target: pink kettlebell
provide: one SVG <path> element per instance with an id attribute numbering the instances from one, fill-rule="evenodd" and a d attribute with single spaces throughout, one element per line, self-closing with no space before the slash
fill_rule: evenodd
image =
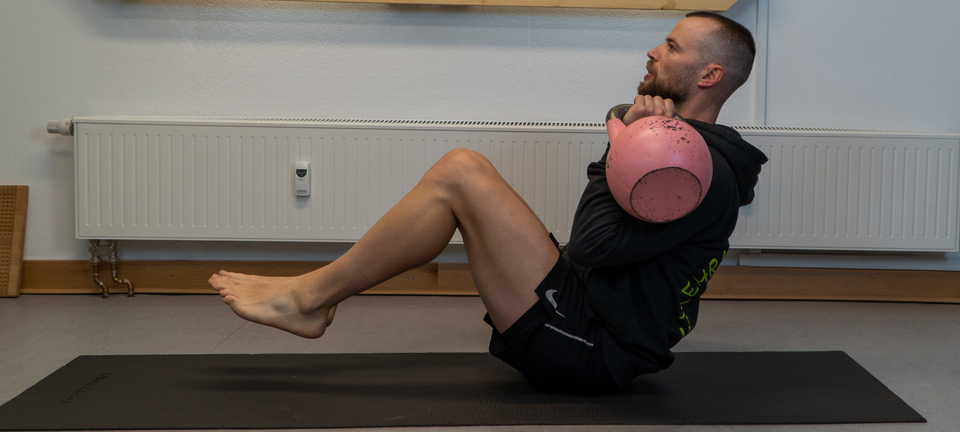
<path id="1" fill-rule="evenodd" d="M 609 188 L 617 202 L 630 214 L 644 221 L 658 223 L 671 222 L 689 214 L 701 203 L 709 188 L 712 178 L 712 160 L 709 149 L 700 134 L 690 125 L 678 119 L 661 116 L 646 117 L 626 126 L 620 118 L 625 111 L 622 106 L 611 109 L 606 126 L 611 143 L 606 162 L 606 171 Z M 620 107 L 619 116 L 613 113 Z"/>

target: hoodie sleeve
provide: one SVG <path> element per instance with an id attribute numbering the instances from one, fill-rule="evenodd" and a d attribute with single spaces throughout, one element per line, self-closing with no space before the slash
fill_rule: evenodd
<path id="1" fill-rule="evenodd" d="M 685 217 L 669 223 L 660 224 L 645 222 L 634 217 L 621 208 L 611 193 L 607 183 L 605 168 L 606 153 L 601 160 L 590 164 L 587 171 L 589 181 L 582 196 L 573 223 L 571 237 L 566 250 L 569 258 L 576 264 L 587 267 L 610 267 L 639 262 L 661 255 L 693 237 L 703 230 L 704 220 L 699 217 L 694 217 L 697 211 Z"/>

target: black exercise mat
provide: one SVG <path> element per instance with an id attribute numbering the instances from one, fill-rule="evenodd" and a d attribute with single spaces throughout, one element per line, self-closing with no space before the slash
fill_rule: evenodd
<path id="1" fill-rule="evenodd" d="M 575 397 L 540 392 L 528 384 L 519 374 L 486 353 L 208 355 L 80 356 L 0 408 L 0 430 L 168 429 L 246 429 L 487 425 L 712 424 L 763 424 L 924 422 L 923 418 L 843 352 L 683 353 L 678 353 L 674 366 L 660 373 L 638 378 L 629 392 L 613 396 Z"/>

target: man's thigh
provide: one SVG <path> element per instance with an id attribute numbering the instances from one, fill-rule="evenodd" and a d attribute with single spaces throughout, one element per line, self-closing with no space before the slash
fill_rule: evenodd
<path id="1" fill-rule="evenodd" d="M 468 152 L 457 156 L 470 158 L 470 181 L 462 182 L 454 203 L 454 207 L 467 254 L 473 279 L 490 316 L 498 330 L 505 330 L 537 301 L 536 288 L 553 267 L 559 257 L 559 251 L 551 239 L 545 226 L 527 204 L 498 173 L 492 164 L 479 154 Z"/>

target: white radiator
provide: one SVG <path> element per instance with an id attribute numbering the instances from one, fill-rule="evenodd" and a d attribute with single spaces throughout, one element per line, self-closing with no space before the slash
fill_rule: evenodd
<path id="1" fill-rule="evenodd" d="M 585 166 L 601 157 L 608 141 L 602 124 L 412 121 L 78 117 L 60 124 L 61 133 L 70 128 L 75 137 L 77 238 L 85 239 L 252 240 L 353 242 L 406 193 L 438 158 L 451 149 L 462 147 L 484 153 L 562 242 L 567 240 L 579 196 L 586 183 Z M 742 127 L 737 130 L 772 159 L 764 167 L 754 204 L 742 209 L 739 225 L 730 242 L 734 248 L 759 249 L 874 250 L 899 251 L 955 251 L 958 247 L 958 159 L 960 135 Z M 310 197 L 295 196 L 294 165 L 302 160 L 311 164 Z"/>
<path id="2" fill-rule="evenodd" d="M 738 248 L 758 249 L 910 251 L 948 252 L 958 250 L 958 198 L 960 179 L 960 135 L 813 129 L 739 127 L 741 134 L 771 159 L 764 167 L 756 191 L 756 202 L 741 210 L 738 226 L 731 240 Z"/>

